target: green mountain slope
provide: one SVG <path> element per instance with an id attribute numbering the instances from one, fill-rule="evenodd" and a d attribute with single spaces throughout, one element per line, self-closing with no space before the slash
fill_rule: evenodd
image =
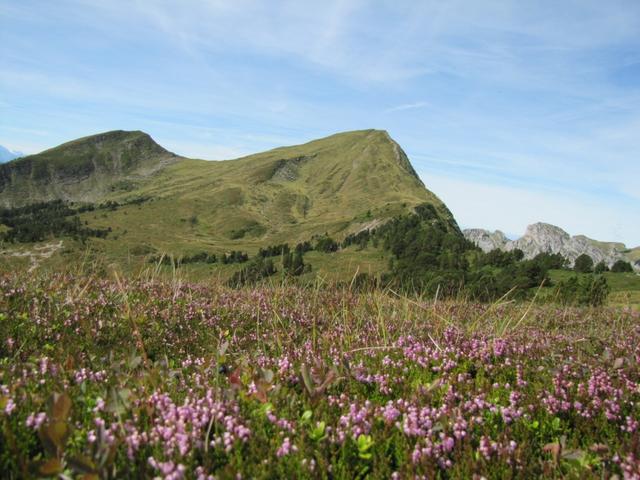
<path id="1" fill-rule="evenodd" d="M 394 215 L 410 211 L 418 204 L 431 203 L 452 231 L 460 231 L 447 207 L 422 184 L 401 147 L 384 131 L 364 130 L 338 134 L 298 146 L 284 147 L 234 160 L 210 161 L 185 159 L 166 152 L 142 132 L 112 132 L 71 142 L 34 156 L 8 164 L 0 192 L 0 204 L 13 206 L 50 198 L 97 203 L 112 201 L 122 204 L 118 208 L 83 213 L 80 219 L 92 228 L 112 228 L 112 233 L 105 239 L 91 239 L 91 246 L 109 257 L 120 260 L 145 253 L 164 252 L 181 255 L 204 250 L 214 252 L 241 250 L 253 253 L 263 246 L 284 242 L 292 244 L 326 233 L 338 239 L 355 232 L 381 224 Z M 19 193 L 26 193 L 24 200 L 18 198 Z"/>
<path id="2" fill-rule="evenodd" d="M 0 165 L 0 205 L 16 207 L 39 201 L 58 199 L 74 201 L 93 202 L 98 201 L 114 191 L 135 189 L 138 182 L 160 169 L 180 159 L 156 144 L 147 134 L 140 132 L 113 131 L 75 140 L 35 155 L 25 157 Z"/>

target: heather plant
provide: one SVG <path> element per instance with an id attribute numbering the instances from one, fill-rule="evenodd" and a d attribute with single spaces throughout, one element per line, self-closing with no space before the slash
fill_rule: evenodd
<path id="1" fill-rule="evenodd" d="M 407 297 L 388 291 L 317 286 L 305 288 L 284 284 L 233 289 L 221 284 L 190 284 L 176 281 L 100 279 L 87 275 L 44 274 L 30 277 L 14 274 L 0 277 L 0 468 L 3 478 L 199 478 L 638 478 L 640 474 L 640 319 L 637 311 L 599 307 L 584 308 L 514 303 L 507 295 L 490 305 Z"/>

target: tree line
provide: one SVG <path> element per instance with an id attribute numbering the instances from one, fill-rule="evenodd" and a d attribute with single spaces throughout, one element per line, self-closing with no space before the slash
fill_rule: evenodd
<path id="1" fill-rule="evenodd" d="M 593 266 L 593 260 L 585 254 L 577 258 L 573 268 L 576 272 L 593 274 L 583 278 L 574 277 L 553 284 L 548 274 L 550 270 L 569 269 L 569 261 L 560 254 L 545 252 L 526 260 L 521 250 L 484 252 L 443 219 L 431 203 L 417 206 L 415 212 L 395 217 L 380 227 L 351 234 L 339 242 L 326 235 L 298 244 L 292 251 L 287 243 L 261 248 L 254 259 L 230 280 L 232 285 L 246 285 L 271 276 L 279 271 L 288 276 L 298 276 L 311 268 L 304 263 L 303 253 L 313 250 L 329 254 L 356 244 L 358 251 L 372 245 L 391 254 L 387 272 L 376 278 L 360 272 L 351 283 L 357 288 L 374 288 L 385 287 L 443 297 L 464 296 L 473 300 L 488 302 L 508 295 L 514 298 L 524 299 L 532 296 L 539 286 L 553 287 L 551 301 L 566 304 L 603 305 L 610 290 L 605 278 L 599 274 L 610 269 L 603 263 Z M 612 272 L 632 271 L 631 264 L 619 260 L 610 268 Z M 281 264 L 267 260 L 280 256 Z"/>
<path id="2" fill-rule="evenodd" d="M 244 263 L 248 261 L 249 257 L 248 253 L 234 250 L 228 253 L 224 253 L 221 255 L 217 255 L 214 253 L 203 251 L 190 255 L 186 255 L 181 257 L 176 257 L 172 255 L 155 255 L 149 258 L 148 263 L 159 263 L 165 265 L 171 265 L 175 266 L 196 263 L 213 264 L 217 263 L 226 264 Z"/>
<path id="3" fill-rule="evenodd" d="M 87 211 L 87 205 L 76 208 L 60 199 L 52 201 L 35 203 L 23 207 L 11 208 L 0 208 L 0 224 L 5 225 L 9 229 L 0 233 L 0 240 L 12 243 L 27 243 L 40 242 L 54 237 L 68 236 L 83 242 L 92 237 L 99 238 L 104 238 L 111 232 L 111 228 L 91 228 L 81 221 L 77 214 Z"/>
<path id="4" fill-rule="evenodd" d="M 380 246 L 391 255 L 388 271 L 378 278 L 371 278 L 366 274 L 357 275 L 353 283 L 358 288 L 390 287 L 395 289 L 445 297 L 463 296 L 477 301 L 493 301 L 507 294 L 514 298 L 528 298 L 541 285 L 555 287 L 550 300 L 565 304 L 603 305 L 609 292 L 606 278 L 598 274 L 610 269 L 602 262 L 594 267 L 592 259 L 585 254 L 577 258 L 573 268 L 577 272 L 594 274 L 581 279 L 574 277 L 553 285 L 548 273 L 552 269 L 568 269 L 569 262 L 563 255 L 546 252 L 526 261 L 523 251 L 517 249 L 510 251 L 495 250 L 485 253 L 442 219 L 432 205 L 424 204 L 417 207 L 414 213 L 398 216 L 374 230 L 366 230 L 346 236 L 341 244 L 342 248 L 357 244 L 357 249 L 363 249 L 369 245 Z M 619 260 L 611 268 L 612 272 L 633 271 L 630 263 Z"/>
<path id="5" fill-rule="evenodd" d="M 264 279 L 274 275 L 280 271 L 284 277 L 295 277 L 311 271 L 311 265 L 304 262 L 304 253 L 313 249 L 311 242 L 305 241 L 296 245 L 292 251 L 287 243 L 260 248 L 257 255 L 244 267 L 233 274 L 228 283 L 232 286 L 237 287 L 256 283 Z M 280 269 L 279 271 L 272 257 L 280 257 Z"/>
<path id="6" fill-rule="evenodd" d="M 610 268 L 603 260 L 594 265 L 593 259 L 588 254 L 582 254 L 577 257 L 574 263 L 574 271 L 581 273 L 595 273 L 597 274 L 609 271 L 616 273 L 628 273 L 633 272 L 632 264 L 621 259 L 617 260 Z"/>

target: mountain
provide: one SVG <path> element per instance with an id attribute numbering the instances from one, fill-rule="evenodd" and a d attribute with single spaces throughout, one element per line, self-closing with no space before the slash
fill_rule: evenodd
<path id="1" fill-rule="evenodd" d="M 580 254 L 588 254 L 595 263 L 603 261 L 610 266 L 618 260 L 632 261 L 624 244 L 615 242 L 604 242 L 591 239 L 583 235 L 571 236 L 559 227 L 544 223 L 536 223 L 528 226 L 524 235 L 516 240 L 510 240 L 500 231 L 492 232 L 481 229 L 467 229 L 462 232 L 467 239 L 473 242 L 485 251 L 489 251 L 496 248 L 507 251 L 518 249 L 523 251 L 527 259 L 532 258 L 543 252 L 559 253 L 569 260 L 571 265 Z"/>
<path id="2" fill-rule="evenodd" d="M 113 233 L 105 239 L 92 240 L 95 248 L 113 256 L 126 257 L 132 252 L 170 252 L 176 254 L 203 250 L 214 251 L 241 250 L 255 252 L 259 247 L 284 242 L 294 243 L 327 233 L 339 239 L 351 233 L 378 225 L 397 214 L 410 211 L 419 204 L 430 203 L 453 231 L 460 232 L 449 210 L 419 179 L 402 149 L 384 130 L 363 130 L 341 133 L 300 145 L 280 148 L 234 160 L 208 161 L 183 158 L 166 151 L 143 132 L 110 132 L 73 141 L 47 151 L 0 166 L 0 205 L 17 206 L 49 199 L 60 199 L 97 204 L 109 201 L 121 204 L 118 208 L 85 213 L 81 217 L 91 228 L 111 228 Z"/>
<path id="3" fill-rule="evenodd" d="M 482 229 L 466 229 L 462 231 L 466 239 L 474 243 L 485 252 L 488 252 L 497 249 L 503 249 L 510 241 L 501 230 L 497 230 L 492 232 Z"/>
<path id="4" fill-rule="evenodd" d="M 16 151 L 12 151 L 1 145 L 0 146 L 0 163 L 3 163 L 23 156 L 24 154 L 21 152 Z"/>
<path id="5" fill-rule="evenodd" d="M 58 199 L 74 201 L 93 202 L 100 200 L 111 192 L 121 189 L 132 189 L 137 181 L 174 162 L 179 158 L 156 144 L 147 134 L 140 132 L 113 131 L 72 141 L 38 154 L 17 159 L 0 166 L 0 205 L 9 206 L 18 206 L 39 201 Z"/>

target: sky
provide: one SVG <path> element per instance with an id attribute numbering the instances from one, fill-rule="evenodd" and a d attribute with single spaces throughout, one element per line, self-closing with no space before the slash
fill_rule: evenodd
<path id="1" fill-rule="evenodd" d="M 500 229 L 512 238 L 522 235 L 527 225 L 541 220 L 599 240 L 624 242 L 630 247 L 640 245 L 640 1 L 543 0 L 297 1 L 157 0 L 0 0 L 0 146 L 31 154 L 78 137 L 115 129 L 146 131 L 163 147 L 182 155 L 213 160 L 228 159 L 284 145 L 297 144 L 341 131 L 371 128 L 384 129 L 403 147 L 426 186 L 449 206 L 461 226 Z"/>

